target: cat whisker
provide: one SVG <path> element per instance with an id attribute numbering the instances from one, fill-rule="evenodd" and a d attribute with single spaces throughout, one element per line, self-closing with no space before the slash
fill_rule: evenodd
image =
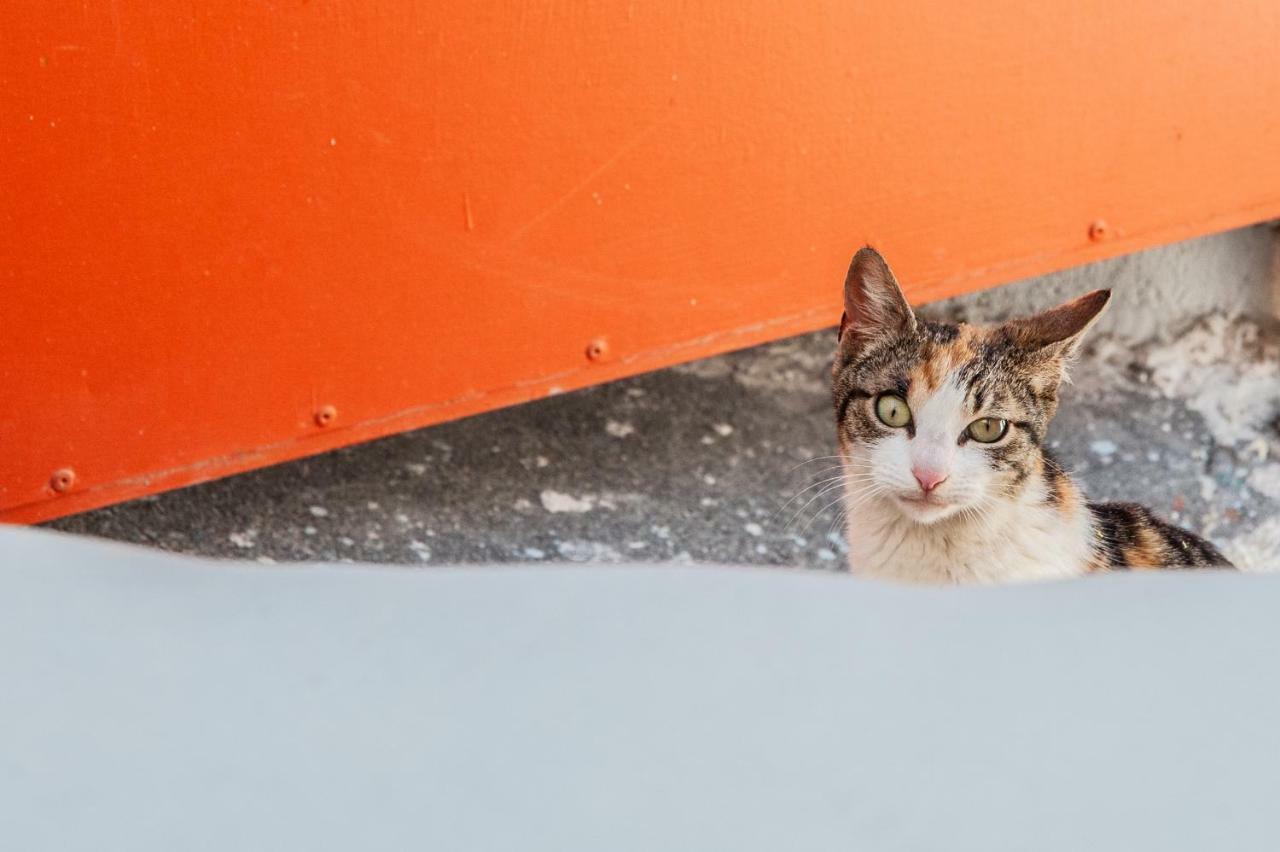
<path id="1" fill-rule="evenodd" d="M 808 485 L 803 488 L 778 507 L 773 516 L 774 519 L 790 506 L 794 502 L 798 500 L 808 492 L 816 488 L 821 489 L 833 483 L 843 480 L 843 476 L 837 475 Z"/>
<path id="2" fill-rule="evenodd" d="M 847 504 L 839 506 L 834 519 L 828 531 L 828 536 L 834 535 L 838 529 L 842 529 L 848 513 L 848 509 Z"/>
<path id="3" fill-rule="evenodd" d="M 999 539 L 1000 533 L 995 524 L 985 512 L 989 501 L 982 501 L 974 505 L 965 508 L 962 513 L 963 516 L 972 520 L 991 543 Z"/>
<path id="4" fill-rule="evenodd" d="M 788 473 L 793 473 L 800 468 L 806 465 L 823 461 L 842 460 L 842 456 L 837 455 L 831 456 L 815 457 L 801 462 L 790 469 Z"/>
<path id="5" fill-rule="evenodd" d="M 801 532 L 805 534 L 815 521 L 826 511 L 835 505 L 844 503 L 839 514 L 840 518 L 846 517 L 848 512 L 856 509 L 871 499 L 884 493 L 883 487 L 873 484 L 858 491 L 853 492 L 853 499 L 851 503 L 847 502 L 845 494 L 824 506 L 810 518 Z"/>
<path id="6" fill-rule="evenodd" d="M 823 508 L 814 514 L 802 529 L 800 534 L 806 534 L 812 525 L 822 513 L 839 504 L 844 498 L 842 496 L 830 502 L 822 507 Z"/>
<path id="7" fill-rule="evenodd" d="M 810 478 L 817 477 L 821 477 L 836 473 L 840 473 L 840 475 L 844 475 L 844 468 L 841 466 L 835 466 L 807 473 Z"/>
<path id="8" fill-rule="evenodd" d="M 844 465 L 835 465 L 819 470 L 805 473 L 809 478 L 818 477 L 822 477 L 831 474 L 860 478 L 866 478 L 871 477 L 869 473 L 858 471 L 851 471 Z"/>
<path id="9" fill-rule="evenodd" d="M 788 521 L 787 528 L 790 529 L 803 515 L 810 505 L 839 488 L 847 487 L 851 496 L 865 499 L 868 494 L 876 491 L 878 487 L 871 475 L 860 475 L 856 474 L 832 478 L 827 480 L 828 484 L 807 501 Z M 833 504 L 827 504 L 818 512 L 814 514 L 806 524 L 804 528 L 806 532 L 819 515 Z M 845 499 L 843 494 L 836 502 Z M 856 503 L 860 504 L 861 500 Z"/>
<path id="10" fill-rule="evenodd" d="M 821 498 L 837 490 L 842 489 L 844 485 L 843 481 L 837 481 L 824 488 L 813 496 L 792 516 L 786 525 L 786 529 L 791 529 L 796 522 L 803 514 L 808 507 Z"/>

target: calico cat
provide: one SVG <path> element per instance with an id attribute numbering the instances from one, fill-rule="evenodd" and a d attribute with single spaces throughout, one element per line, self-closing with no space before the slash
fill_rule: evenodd
<path id="1" fill-rule="evenodd" d="M 990 327 L 934 322 L 916 317 L 881 254 L 867 246 L 854 256 L 844 287 L 845 310 L 832 374 L 851 570 L 857 574 L 918 583 L 992 583 L 1072 577 L 1111 569 L 1231 566 L 1210 542 L 1161 520 L 1141 506 L 1124 503 L 1092 504 L 1045 448 L 1046 430 L 1057 409 L 1059 384 L 1083 336 L 1108 303 L 1110 291 L 1100 290 L 1034 316 Z"/>

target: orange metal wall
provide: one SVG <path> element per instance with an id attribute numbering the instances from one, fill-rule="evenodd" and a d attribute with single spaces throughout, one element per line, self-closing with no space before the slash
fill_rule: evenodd
<path id="1" fill-rule="evenodd" d="M 920 301 L 1280 214 L 1280 5 L 1260 2 L 830 2 L 366 2 L 322 0 L 172 2 L 7 0 L 0 15 L 0 520 L 38 520 L 830 324 L 838 318 L 838 287 L 852 249 L 869 240 L 883 248 Z"/>

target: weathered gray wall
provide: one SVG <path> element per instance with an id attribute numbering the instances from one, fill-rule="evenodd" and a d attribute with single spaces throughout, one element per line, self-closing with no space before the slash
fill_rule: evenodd
<path id="1" fill-rule="evenodd" d="M 1215 310 L 1233 314 L 1278 316 L 1280 305 L 1280 272 L 1277 261 L 1280 233 L 1275 222 L 1191 240 L 1027 280 L 979 293 L 934 303 L 925 310 L 926 314 L 955 317 L 977 322 L 989 322 L 1036 311 L 1097 288 L 1112 288 L 1115 298 L 1097 329 L 1136 341 L 1176 333 L 1189 320 Z"/>

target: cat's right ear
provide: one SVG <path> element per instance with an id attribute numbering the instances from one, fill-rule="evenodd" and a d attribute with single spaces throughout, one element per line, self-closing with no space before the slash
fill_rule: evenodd
<path id="1" fill-rule="evenodd" d="M 873 247 L 867 246 L 858 251 L 853 258 L 844 283 L 844 314 L 841 321 L 839 338 L 841 346 L 857 349 L 878 338 L 898 335 L 911 331 L 915 325 L 915 316 L 885 259 Z"/>

